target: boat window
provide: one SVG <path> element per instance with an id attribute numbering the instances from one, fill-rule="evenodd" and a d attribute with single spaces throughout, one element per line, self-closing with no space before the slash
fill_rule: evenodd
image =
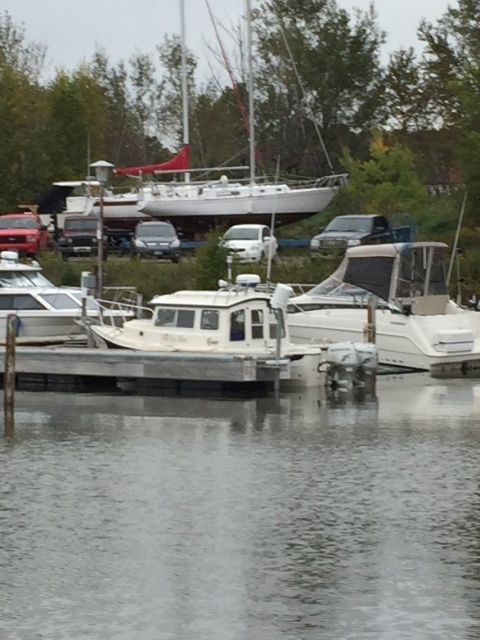
<path id="1" fill-rule="evenodd" d="M 178 310 L 176 326 L 184 328 L 194 328 L 195 311 L 190 309 L 180 309 Z"/>
<path id="2" fill-rule="evenodd" d="M 269 331 L 270 339 L 276 339 L 277 335 L 277 316 L 274 310 L 270 310 L 269 317 Z M 278 314 L 278 318 L 280 326 L 280 332 L 281 338 L 285 338 L 285 327 L 283 319 L 283 315 L 280 311 Z"/>
<path id="3" fill-rule="evenodd" d="M 39 270 L 25 271 L 0 271 L 0 287 L 25 287 L 38 286 L 51 287 L 55 286 L 46 277 L 41 274 Z"/>
<path id="4" fill-rule="evenodd" d="M 444 295 L 448 293 L 446 281 L 446 267 L 444 255 L 444 250 L 440 250 L 434 249 L 429 286 L 429 293 L 432 295 Z"/>
<path id="5" fill-rule="evenodd" d="M 359 288 L 364 289 L 384 300 L 388 300 L 390 292 L 390 286 L 394 261 L 393 257 L 381 256 L 371 256 L 369 257 L 350 257 L 345 271 L 344 280 Z"/>
<path id="6" fill-rule="evenodd" d="M 252 339 L 263 339 L 263 320 L 264 322 L 263 315 L 263 311 L 260 309 L 253 309 L 251 312 L 251 325 Z"/>
<path id="7" fill-rule="evenodd" d="M 157 314 L 155 321 L 155 326 L 164 326 L 171 327 L 175 326 L 175 318 L 176 310 L 169 308 L 159 308 Z"/>
<path id="8" fill-rule="evenodd" d="M 201 321 L 200 328 L 204 330 L 217 330 L 219 326 L 219 312 L 216 310 L 208 309 L 204 309 L 201 313 Z"/>
<path id="9" fill-rule="evenodd" d="M 86 306 L 87 310 L 98 310 L 98 305 L 93 297 L 87 295 L 86 300 Z M 81 293 L 77 293 L 76 291 L 72 291 L 71 294 L 77 301 L 80 306 L 82 306 L 82 298 Z"/>
<path id="10" fill-rule="evenodd" d="M 232 312 L 230 316 L 230 341 L 241 341 L 245 340 L 245 313 L 243 309 Z"/>
<path id="11" fill-rule="evenodd" d="M 192 309 L 164 308 L 159 308 L 155 320 L 155 326 L 189 328 L 193 328 L 195 319 L 195 311 Z"/>
<path id="12" fill-rule="evenodd" d="M 19 311 L 24 310 L 41 310 L 46 311 L 47 309 L 37 300 L 33 296 L 26 294 L 21 294 L 17 295 L 0 295 L 0 309 L 3 310 Z"/>
<path id="13" fill-rule="evenodd" d="M 43 299 L 50 305 L 56 309 L 77 309 L 78 311 L 80 305 L 77 299 L 73 298 L 65 293 L 61 293 L 43 294 L 43 293 L 39 296 Z"/>

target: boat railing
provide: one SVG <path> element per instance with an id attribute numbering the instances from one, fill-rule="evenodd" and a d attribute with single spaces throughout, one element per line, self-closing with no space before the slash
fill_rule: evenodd
<path id="1" fill-rule="evenodd" d="M 99 311 L 98 320 L 99 324 L 104 325 L 121 327 L 125 321 L 135 319 L 148 319 L 152 317 L 153 313 L 153 308 L 144 306 L 138 302 L 127 302 L 124 300 L 96 299 Z"/>

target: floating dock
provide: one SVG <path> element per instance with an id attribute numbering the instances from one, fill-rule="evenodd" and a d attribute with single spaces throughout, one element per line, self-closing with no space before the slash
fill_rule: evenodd
<path id="1" fill-rule="evenodd" d="M 233 392 L 268 391 L 277 379 L 290 380 L 290 364 L 288 359 L 270 359 L 207 353 L 151 353 L 118 349 L 104 349 L 80 347 L 25 347 L 17 346 L 15 352 L 15 365 L 16 385 L 18 389 L 86 391 L 100 389 L 115 389 L 124 391 L 145 393 L 164 390 L 174 394 L 197 389 L 201 391 L 209 389 L 223 393 Z M 0 349 L 0 357 L 5 358 L 5 347 Z"/>

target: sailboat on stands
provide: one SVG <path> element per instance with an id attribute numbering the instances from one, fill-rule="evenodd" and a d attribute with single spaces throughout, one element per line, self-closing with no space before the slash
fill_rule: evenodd
<path id="1" fill-rule="evenodd" d="M 184 143 L 180 151 L 171 161 L 176 167 L 172 170 L 182 171 L 185 175 L 185 183 L 154 183 L 141 191 L 142 199 L 139 203 L 139 212 L 158 218 L 167 218 L 188 237 L 198 236 L 214 226 L 247 223 L 271 224 L 272 212 L 275 212 L 275 225 L 279 227 L 296 222 L 321 211 L 331 202 L 341 185 L 345 183 L 346 174 L 331 175 L 294 186 L 284 183 L 261 183 L 256 180 L 252 55 L 252 37 L 250 0 L 246 0 L 249 72 L 249 118 L 250 178 L 248 183 L 232 182 L 223 174 L 219 180 L 204 183 L 190 182 L 190 172 L 197 171 L 189 166 L 188 94 L 186 76 L 185 17 L 184 0 L 181 0 L 182 54 L 182 83 Z M 135 176 L 165 171 L 164 165 L 148 165 L 119 169 L 115 175 Z M 200 171 L 211 171 L 214 169 L 203 169 Z M 233 169 L 225 166 L 222 170 Z"/>

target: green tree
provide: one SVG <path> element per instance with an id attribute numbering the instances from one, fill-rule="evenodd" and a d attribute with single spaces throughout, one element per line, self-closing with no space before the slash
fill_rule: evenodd
<path id="1" fill-rule="evenodd" d="M 370 147 L 370 158 L 365 161 L 355 160 L 348 150 L 344 150 L 343 164 L 349 175 L 349 182 L 345 188 L 345 192 L 351 203 L 353 210 L 364 213 L 380 213 L 388 216 L 401 213 L 409 213 L 421 218 L 428 199 L 428 193 L 417 174 L 414 155 L 409 149 L 397 143 L 389 144 L 386 137 L 380 131 L 376 131 L 373 135 Z"/>
<path id="2" fill-rule="evenodd" d="M 383 87 L 383 73 L 380 61 L 380 49 L 386 35 L 378 28 L 376 15 L 372 4 L 367 12 L 356 11 L 353 18 L 333 0 L 313 0 L 309 2 L 286 0 L 264 0 L 256 13 L 254 23 L 258 41 L 258 59 L 255 79 L 259 123 L 267 122 L 266 126 L 259 125 L 259 138 L 273 150 L 269 157 L 281 155 L 283 164 L 284 153 L 278 153 L 287 148 L 290 155 L 286 162 L 291 166 L 296 165 L 296 172 L 325 173 L 329 168 L 321 144 L 316 134 L 315 123 L 321 133 L 325 147 L 332 156 L 335 167 L 343 145 L 354 142 L 356 138 L 349 139 L 349 132 L 360 127 L 365 132 L 380 121 Z"/>

